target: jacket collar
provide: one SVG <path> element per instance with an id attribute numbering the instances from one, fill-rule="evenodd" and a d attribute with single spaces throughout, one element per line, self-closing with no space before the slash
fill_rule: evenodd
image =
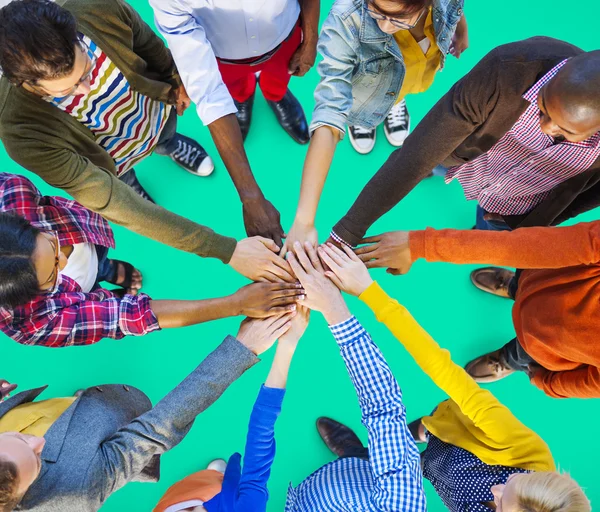
<path id="1" fill-rule="evenodd" d="M 32 389 L 20 392 L 8 399 L 1 403 L 0 404 L 0 418 L 2 417 L 16 407 L 23 404 L 33 402 L 48 386 L 43 386 L 41 387 Z"/>
<path id="2" fill-rule="evenodd" d="M 57 420 L 53 423 L 44 436 L 46 442 L 41 455 L 41 459 L 48 462 L 55 462 L 57 461 L 63 446 L 69 426 L 75 410 L 80 401 L 78 398 L 69 406 Z"/>

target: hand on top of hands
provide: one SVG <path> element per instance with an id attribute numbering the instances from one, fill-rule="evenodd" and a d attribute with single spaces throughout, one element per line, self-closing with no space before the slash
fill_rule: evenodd
<path id="1" fill-rule="evenodd" d="M 409 232 L 405 231 L 393 231 L 379 235 L 365 238 L 362 243 L 367 244 L 360 247 L 355 251 L 356 255 L 364 262 L 367 268 L 383 268 L 387 267 L 387 273 L 394 275 L 398 275 L 407 273 L 413 263 L 410 250 L 409 241 Z"/>
<path id="2" fill-rule="evenodd" d="M 241 288 L 234 294 L 235 306 L 238 314 L 252 318 L 264 318 L 270 316 L 279 315 L 296 310 L 296 303 L 305 298 L 305 292 L 299 283 L 252 283 Z"/>
<path id="3" fill-rule="evenodd" d="M 373 281 L 366 266 L 359 258 L 349 247 L 345 246 L 341 249 L 330 243 L 318 247 L 318 254 L 321 259 L 329 269 L 325 274 L 339 289 L 347 293 L 355 296 L 359 296 L 370 286 Z"/>
<path id="4" fill-rule="evenodd" d="M 292 274 L 290 266 L 279 254 L 280 248 L 273 240 L 259 236 L 246 238 L 238 242 L 229 263 L 237 272 L 254 281 L 283 282 L 293 283 L 297 281 Z"/>
<path id="5" fill-rule="evenodd" d="M 282 337 L 292 326 L 292 320 L 297 313 L 293 311 L 282 316 L 274 316 L 263 319 L 252 319 L 246 318 L 241 324 L 236 338 L 245 346 L 257 356 L 268 350 L 278 338 Z"/>

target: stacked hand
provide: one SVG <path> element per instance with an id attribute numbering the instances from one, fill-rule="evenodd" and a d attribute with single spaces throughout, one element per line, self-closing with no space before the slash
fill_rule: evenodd
<path id="1" fill-rule="evenodd" d="M 330 270 L 326 271 L 325 274 L 339 289 L 347 293 L 355 296 L 359 296 L 370 286 L 373 281 L 369 274 L 367 267 L 351 249 L 345 246 L 341 249 L 330 243 L 318 247 L 318 253 L 320 257 Z"/>
<path id="2" fill-rule="evenodd" d="M 246 319 L 241 323 L 239 331 L 236 338 L 251 351 L 255 354 L 258 355 L 266 351 L 273 345 L 275 341 L 286 333 L 292 327 L 292 320 L 296 314 L 296 311 L 279 316 L 275 316 L 264 319 Z"/>
<path id="3" fill-rule="evenodd" d="M 307 308 L 322 312 L 329 324 L 337 324 L 347 319 L 351 316 L 339 290 L 331 280 L 325 275 L 325 271 L 315 249 L 311 243 L 307 242 L 302 246 L 298 241 L 293 244 L 293 251 L 288 252 L 286 257 L 292 269 L 306 293 L 306 299 L 302 302 Z"/>
<path id="4" fill-rule="evenodd" d="M 413 262 L 411 256 L 409 241 L 409 232 L 401 231 L 394 231 L 366 238 L 361 242 L 368 244 L 361 247 L 356 250 L 356 255 L 365 263 L 367 268 L 383 268 L 387 267 L 387 272 L 393 275 L 398 275 L 408 273 Z"/>
<path id="5" fill-rule="evenodd" d="M 233 297 L 237 314 L 253 318 L 262 318 L 279 315 L 296 310 L 296 303 L 305 298 L 305 292 L 299 283 L 282 283 L 253 283 L 243 287 L 236 292 Z"/>
<path id="6" fill-rule="evenodd" d="M 274 241 L 260 236 L 253 237 L 244 239 L 238 242 L 229 263 L 237 272 L 254 281 L 282 282 L 283 281 L 292 283 L 297 281 L 293 276 L 289 265 L 283 258 L 278 255 L 280 249 Z"/>
<path id="7" fill-rule="evenodd" d="M 285 235 L 280 222 L 280 214 L 273 204 L 261 195 L 256 197 L 246 197 L 242 200 L 243 208 L 243 219 L 247 235 L 251 237 L 256 236 L 260 236 L 268 238 L 274 241 L 278 248 L 282 246 L 282 239 Z"/>
<path id="8" fill-rule="evenodd" d="M 318 245 L 318 233 L 313 224 L 305 224 L 296 220 L 293 224 L 288 233 L 284 244 L 280 253 L 283 257 L 294 246 L 295 242 L 299 242 L 300 244 L 304 244 L 304 242 L 308 242 L 315 247 Z"/>

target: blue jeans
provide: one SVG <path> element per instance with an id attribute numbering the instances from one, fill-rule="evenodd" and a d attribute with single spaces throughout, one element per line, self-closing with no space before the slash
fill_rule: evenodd
<path id="1" fill-rule="evenodd" d="M 95 245 L 98 258 L 98 271 L 96 281 L 92 287 L 92 291 L 100 287 L 100 282 L 105 281 L 112 276 L 113 272 L 113 268 L 108 257 L 108 248 L 100 245 Z"/>

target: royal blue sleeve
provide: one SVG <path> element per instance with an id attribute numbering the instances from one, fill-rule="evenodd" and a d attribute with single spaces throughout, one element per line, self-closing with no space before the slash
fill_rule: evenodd
<path id="1" fill-rule="evenodd" d="M 262 385 L 251 414 L 244 456 L 242 473 L 238 488 L 238 496 L 236 502 L 236 512 L 248 511 L 259 512 L 265 512 L 269 495 L 267 485 L 275 455 L 275 448 L 274 427 L 281 410 L 285 389 L 271 388 Z"/>

